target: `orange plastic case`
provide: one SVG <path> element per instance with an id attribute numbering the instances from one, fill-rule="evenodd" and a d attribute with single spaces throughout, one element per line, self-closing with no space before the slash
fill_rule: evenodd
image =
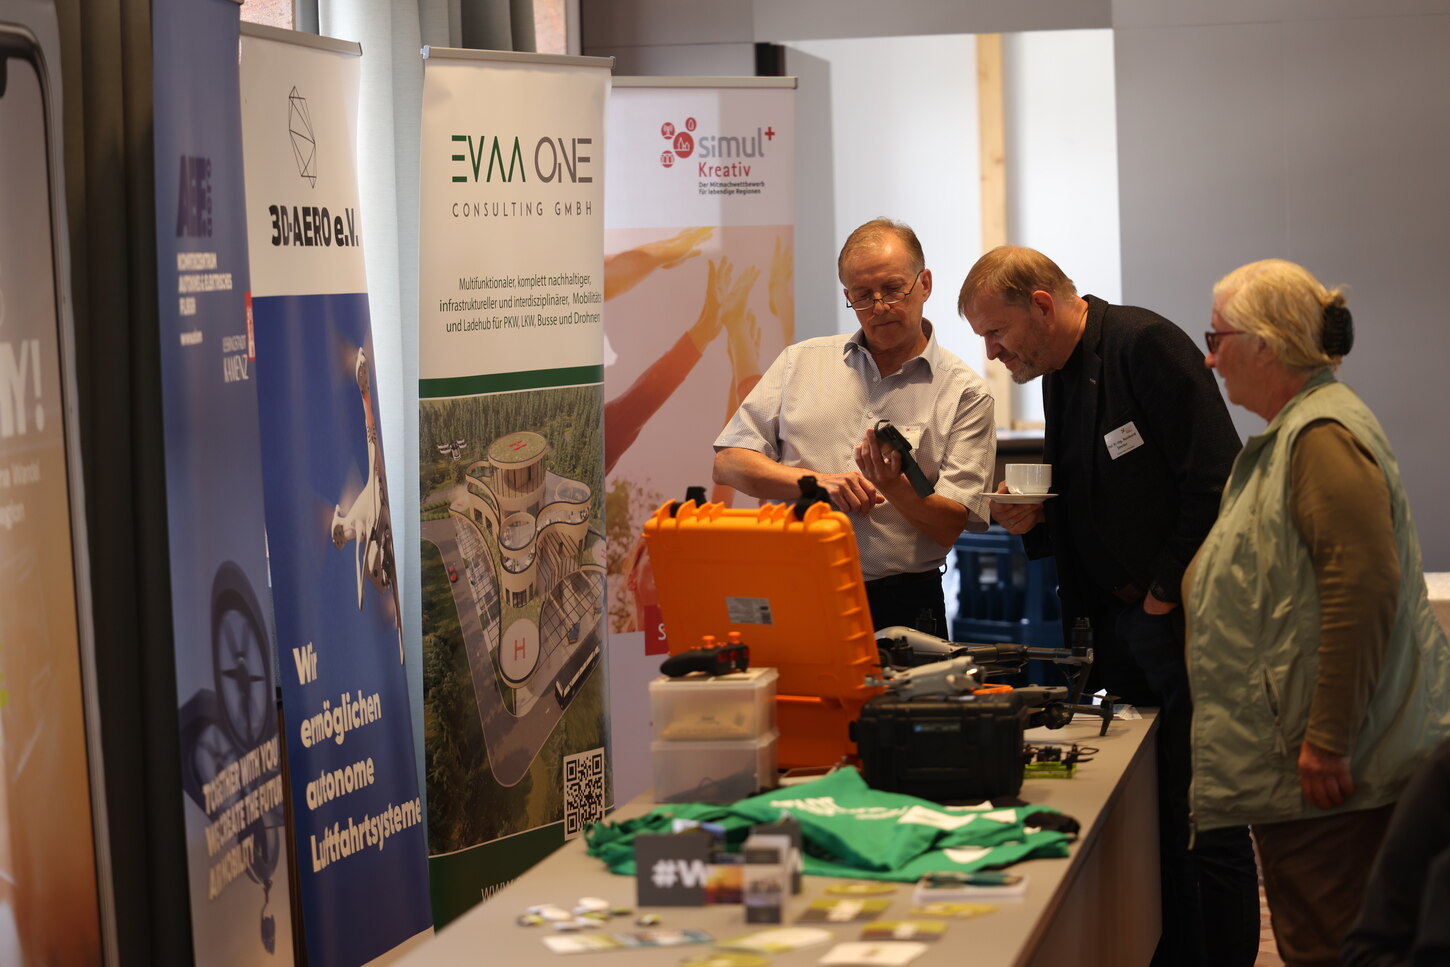
<path id="1" fill-rule="evenodd" d="M 671 514 L 673 502 L 663 505 L 643 527 L 654 572 L 669 650 L 673 654 L 699 646 L 705 634 L 723 642 L 733 630 L 750 649 L 750 665 L 778 668 L 777 700 L 781 768 L 828 764 L 856 756 L 848 731 L 864 703 L 883 689 L 865 686 L 864 679 L 878 670 L 879 660 L 853 532 L 848 517 L 818 502 L 798 521 L 791 504 L 768 504 L 757 509 L 731 509 L 722 504 L 686 501 Z"/>

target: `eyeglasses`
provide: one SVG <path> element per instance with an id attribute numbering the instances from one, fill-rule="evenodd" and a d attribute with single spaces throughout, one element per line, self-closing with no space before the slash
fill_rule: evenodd
<path id="1" fill-rule="evenodd" d="M 1235 335 L 1246 334 L 1244 331 L 1234 330 L 1217 331 L 1215 330 L 1209 330 L 1204 333 L 1205 343 L 1210 354 L 1216 354 L 1222 340 L 1227 337 Z"/>
<path id="2" fill-rule="evenodd" d="M 889 287 L 869 296 L 862 297 L 852 301 L 848 299 L 847 304 L 849 308 L 858 312 L 867 311 L 873 308 L 875 303 L 879 301 L 884 306 L 891 306 L 901 302 L 914 290 L 915 286 L 920 279 L 923 270 L 918 271 L 910 286 L 903 290 L 898 287 Z"/>

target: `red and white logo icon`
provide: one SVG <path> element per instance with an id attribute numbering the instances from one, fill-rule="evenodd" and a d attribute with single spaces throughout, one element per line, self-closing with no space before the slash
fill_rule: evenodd
<path id="1" fill-rule="evenodd" d="M 697 146 L 697 138 L 692 134 L 698 126 L 697 118 L 687 117 L 683 125 L 684 130 L 678 129 L 672 121 L 664 121 L 661 125 L 660 130 L 661 136 L 670 142 L 670 147 L 661 153 L 660 162 L 663 167 L 670 168 L 674 166 L 677 160 L 687 159 L 695 153 Z"/>

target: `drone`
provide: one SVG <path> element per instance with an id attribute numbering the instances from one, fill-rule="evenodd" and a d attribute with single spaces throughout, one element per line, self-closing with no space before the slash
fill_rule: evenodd
<path id="1" fill-rule="evenodd" d="M 457 440 L 436 445 L 438 450 L 441 455 L 450 456 L 453 461 L 460 461 L 462 454 L 462 450 L 466 447 L 466 443 L 464 439 L 457 439 Z"/>
<path id="2" fill-rule="evenodd" d="M 400 663 L 404 660 L 401 630 L 401 614 L 398 608 L 390 509 L 388 503 L 378 431 L 372 414 L 368 360 L 364 349 L 358 348 L 355 373 L 363 408 L 369 467 L 367 482 L 345 513 L 339 504 L 335 506 L 331 527 L 333 545 L 340 550 L 351 540 L 354 544 L 357 579 L 357 602 L 359 611 L 364 607 L 365 578 L 381 593 L 392 593 L 395 606 L 395 622 L 398 626 Z"/>
<path id="3" fill-rule="evenodd" d="M 1008 689 L 1005 685 L 995 686 L 987 679 L 1020 671 L 1029 659 L 1046 660 L 1075 669 L 1069 676 L 1070 686 L 1029 686 L 1012 689 L 1026 708 L 1032 709 L 1028 724 L 1056 729 L 1065 726 L 1076 712 L 1101 718 L 1101 734 L 1106 734 L 1112 715 L 1112 698 L 1105 698 L 1100 705 L 1082 704 L 1083 691 L 1094 660 L 1091 648 L 1040 648 L 1017 643 L 977 644 L 953 642 L 903 626 L 893 626 L 876 631 L 877 645 L 883 660 L 881 675 L 868 677 L 865 684 L 883 687 L 903 698 L 939 697 Z"/>

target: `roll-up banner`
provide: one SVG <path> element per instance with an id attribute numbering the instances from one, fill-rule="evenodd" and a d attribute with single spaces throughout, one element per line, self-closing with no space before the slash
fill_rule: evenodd
<path id="1" fill-rule="evenodd" d="M 172 604 L 193 943 L 198 964 L 291 964 L 293 951 L 283 782 L 275 696 L 278 683 L 264 537 L 262 472 L 249 293 L 238 70 L 239 5 L 231 0 L 154 0 L 152 8 L 159 325 Z"/>
<path id="2" fill-rule="evenodd" d="M 390 503 L 386 485 L 365 270 L 356 158 L 360 49 L 357 45 L 248 23 L 242 27 L 241 82 L 248 230 L 268 545 L 278 646 L 303 937 L 311 965 L 360 965 L 432 933 L 425 826 L 417 776 L 406 678 Z"/>
<path id="3" fill-rule="evenodd" d="M 604 114 L 611 60 L 604 59 L 425 48 L 420 177 L 419 437 L 422 614 L 430 859 L 435 920 L 446 923 L 600 817 L 609 799 L 605 674 L 602 373 Z"/>
<path id="4" fill-rule="evenodd" d="M 100 866 L 106 859 L 103 813 L 99 736 L 94 717 L 94 670 L 78 432 L 75 419 L 74 353 L 60 151 L 61 131 L 60 43 L 52 5 L 26 0 L 0 0 L 0 964 L 90 965 L 102 962 L 103 943 Z M 88 719 L 93 765 L 88 766 Z"/>
<path id="5" fill-rule="evenodd" d="M 684 499 L 687 486 L 704 486 L 710 499 L 732 503 L 734 493 L 712 485 L 713 439 L 770 363 L 793 340 L 794 78 L 618 78 L 614 79 L 609 108 L 605 245 L 605 403 L 612 728 L 620 795 L 632 795 L 648 785 L 649 720 L 645 686 L 667 649 L 653 575 L 640 535 L 644 520 L 667 499 Z"/>

